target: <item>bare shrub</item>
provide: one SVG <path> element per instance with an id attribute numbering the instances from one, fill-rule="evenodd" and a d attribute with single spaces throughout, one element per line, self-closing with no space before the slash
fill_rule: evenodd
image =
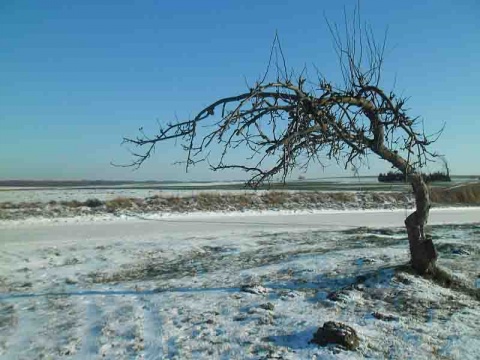
<path id="1" fill-rule="evenodd" d="M 91 198 L 93 199 L 87 199 L 84 203 L 83 205 L 92 208 L 99 207 L 103 205 L 103 202 L 96 198 Z"/>

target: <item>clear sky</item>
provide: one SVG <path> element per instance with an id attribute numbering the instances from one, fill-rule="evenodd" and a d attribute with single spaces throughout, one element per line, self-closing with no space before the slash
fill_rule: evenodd
<path id="1" fill-rule="evenodd" d="M 175 160 L 182 160 L 182 150 L 170 143 L 160 147 L 156 155 L 138 171 L 110 166 L 110 162 L 127 162 L 130 154 L 120 144 L 122 137 L 135 135 L 138 127 L 155 128 L 155 122 L 187 117 L 217 98 L 245 91 L 245 78 L 253 81 L 264 71 L 275 31 L 279 33 L 289 68 L 315 64 L 327 77 L 338 78 L 338 67 L 323 14 L 332 21 L 342 23 L 344 6 L 350 11 L 357 1 L 288 0 L 264 1 L 255 0 L 123 1 L 82 0 L 14 1 L 0 1 L 0 179 L 118 179 L 195 180 L 233 179 L 241 177 L 238 173 L 211 173 L 204 167 L 198 167 L 186 175 L 182 167 L 171 165 Z M 479 0 L 381 1 L 361 1 L 361 16 L 381 34 L 389 27 L 388 46 L 384 78 L 399 93 L 410 97 L 411 114 L 423 116 L 427 130 L 437 130 L 446 122 L 445 132 L 434 148 L 447 155 L 453 174 L 480 174 L 480 119 L 478 112 L 480 73 L 480 4 Z M 333 164 L 324 171 L 314 166 L 307 175 L 312 177 L 352 175 Z M 389 169 L 387 165 L 372 160 L 370 169 L 363 170 L 362 174 L 375 174 Z"/>

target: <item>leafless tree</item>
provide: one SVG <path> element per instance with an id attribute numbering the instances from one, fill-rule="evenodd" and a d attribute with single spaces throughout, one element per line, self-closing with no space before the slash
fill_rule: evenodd
<path id="1" fill-rule="evenodd" d="M 358 168 L 365 164 L 367 156 L 371 154 L 385 160 L 404 174 L 412 186 L 416 202 L 416 210 L 405 220 L 409 241 L 412 267 L 421 274 L 434 270 L 437 256 L 432 240 L 423 232 L 430 210 L 429 190 L 419 173 L 421 168 L 437 155 L 429 149 L 441 132 L 429 136 L 424 133 L 422 121 L 417 117 L 411 117 L 405 107 L 406 99 L 380 87 L 386 41 L 375 41 L 371 28 L 360 22 L 360 18 L 356 12 L 353 21 L 346 21 L 342 27 L 327 22 L 333 39 L 343 79 L 340 86 L 331 82 L 317 70 L 313 80 L 307 76 L 305 69 L 300 73 L 288 70 L 277 36 L 271 50 L 269 64 L 264 76 L 242 93 L 219 99 L 198 112 L 196 116 L 185 121 L 178 121 L 160 126 L 158 133 L 150 137 L 142 131 L 136 138 L 124 138 L 124 143 L 141 148 L 129 166 L 139 166 L 152 155 L 158 143 L 169 140 L 179 139 L 186 152 L 186 168 L 207 159 L 212 170 L 231 169 L 241 169 L 249 174 L 248 185 L 255 187 L 280 175 L 284 180 L 293 169 L 307 167 L 314 161 L 333 160 L 347 167 Z M 249 157 L 242 163 L 229 162 L 228 154 L 239 149 L 249 152 Z M 209 158 L 210 150 L 220 148 L 222 153 L 215 159 Z"/>
<path id="2" fill-rule="evenodd" d="M 443 164 L 444 172 L 447 178 L 450 178 L 450 168 L 448 164 L 448 162 L 445 156 L 439 156 L 439 158 Z"/>

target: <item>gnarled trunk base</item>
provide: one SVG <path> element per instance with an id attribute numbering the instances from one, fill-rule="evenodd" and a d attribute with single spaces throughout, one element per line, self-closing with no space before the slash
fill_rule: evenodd
<path id="1" fill-rule="evenodd" d="M 405 221 L 409 242 L 411 258 L 411 264 L 414 270 L 420 274 L 430 273 L 434 269 L 436 264 L 437 254 L 431 237 L 424 236 L 423 224 L 419 223 L 417 216 L 417 212 L 415 212 L 409 215 Z"/>
<path id="2" fill-rule="evenodd" d="M 426 236 L 424 232 L 424 227 L 428 220 L 430 207 L 429 192 L 428 188 L 420 174 L 413 174 L 410 178 L 415 196 L 416 206 L 416 211 L 408 216 L 405 222 L 407 230 L 411 256 L 411 266 L 420 274 L 424 274 L 433 271 L 436 264 L 437 254 L 431 238 Z"/>

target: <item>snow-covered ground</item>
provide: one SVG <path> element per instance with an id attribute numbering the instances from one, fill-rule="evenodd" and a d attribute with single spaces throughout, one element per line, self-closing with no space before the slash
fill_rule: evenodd
<path id="1" fill-rule="evenodd" d="M 408 261 L 408 245 L 402 224 L 408 210 L 372 211 L 290 211 L 148 216 L 56 219 L 0 222 L 0 359 L 68 358 L 81 359 L 294 359 L 364 358 L 475 359 L 480 358 L 480 302 L 469 294 L 441 287 L 430 281 L 410 274 L 400 266 Z M 480 208 L 432 209 L 430 230 L 440 254 L 439 263 L 472 288 L 478 287 L 480 271 Z M 329 320 L 340 321 L 355 328 L 361 340 L 359 350 L 352 352 L 330 347 L 324 348 L 308 343 L 316 329 Z M 373 316 L 374 312 L 392 316 L 381 320 Z"/>
<path id="2" fill-rule="evenodd" d="M 144 198 L 154 196 L 191 196 L 202 193 L 211 193 L 216 191 L 210 189 L 204 190 L 200 189 L 188 190 L 180 189 L 182 190 L 172 189 L 156 189 L 148 188 L 144 189 L 123 187 L 118 187 L 105 189 L 100 187 L 82 188 L 83 189 L 71 188 L 35 189 L 23 188 L 19 188 L 15 189 L 9 188 L 0 189 L 0 202 L 10 202 L 15 203 L 30 202 L 69 201 L 74 200 L 83 201 L 94 198 L 104 201 L 122 197 Z M 222 193 L 250 193 L 254 190 L 248 190 L 221 190 Z"/>

